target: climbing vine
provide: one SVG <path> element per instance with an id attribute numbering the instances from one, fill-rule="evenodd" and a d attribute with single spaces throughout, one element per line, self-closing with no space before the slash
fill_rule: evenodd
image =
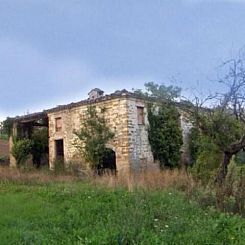
<path id="1" fill-rule="evenodd" d="M 177 167 L 180 163 L 180 158 L 181 154 L 180 150 L 183 142 L 182 139 L 182 133 L 180 125 L 180 115 L 176 107 L 168 103 L 162 103 L 157 106 L 148 106 L 148 117 L 149 123 L 148 132 L 148 136 L 151 147 L 153 153 L 154 159 L 158 160 L 161 168 L 168 167 Z"/>
<path id="2" fill-rule="evenodd" d="M 158 84 L 153 82 L 145 83 L 145 90 L 138 89 L 134 89 L 134 93 L 142 97 L 148 105 L 148 122 L 149 120 L 148 135 L 149 143 L 150 143 L 153 154 L 155 160 L 158 160 L 161 168 L 168 167 L 174 167 L 180 165 L 181 148 L 183 141 L 182 136 L 182 132 L 180 122 L 180 114 L 174 102 L 179 96 L 180 98 L 181 88 L 174 86 L 167 86 L 163 84 Z"/>

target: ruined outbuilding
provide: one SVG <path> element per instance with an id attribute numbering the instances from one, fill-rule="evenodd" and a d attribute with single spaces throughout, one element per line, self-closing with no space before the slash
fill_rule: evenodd
<path id="1" fill-rule="evenodd" d="M 21 134 L 23 136 L 29 137 L 34 127 L 47 127 L 49 136 L 48 139 L 48 159 L 49 167 L 53 169 L 58 159 L 63 159 L 64 164 L 71 164 L 82 159 L 77 149 L 74 144 L 76 137 L 73 130 L 79 130 L 85 115 L 88 105 L 93 105 L 97 108 L 105 108 L 105 117 L 109 126 L 115 134 L 114 138 L 107 144 L 107 148 L 111 149 L 114 154 L 116 167 L 118 172 L 133 170 L 147 169 L 153 162 L 153 157 L 148 139 L 147 126 L 147 110 L 145 101 L 139 96 L 134 93 L 129 92 L 125 90 L 117 91 L 109 95 L 104 95 L 103 91 L 97 88 L 90 91 L 88 99 L 78 102 L 60 106 L 37 113 L 14 118 L 13 135 Z M 189 126 L 184 120 L 180 120 L 184 135 L 188 134 Z M 14 157 L 10 156 L 11 165 L 15 165 Z M 12 144 L 12 136 L 10 139 L 10 149 Z"/>

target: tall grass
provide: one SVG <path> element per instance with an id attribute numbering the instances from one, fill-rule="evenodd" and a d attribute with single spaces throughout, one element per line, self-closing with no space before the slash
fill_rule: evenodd
<path id="1" fill-rule="evenodd" d="M 97 185 L 101 185 L 109 187 L 122 187 L 126 188 L 130 191 L 133 191 L 134 189 L 155 190 L 166 188 L 174 188 L 180 190 L 187 191 L 194 187 L 194 182 L 191 175 L 184 170 L 180 170 L 176 169 L 174 170 L 166 170 L 162 171 L 156 170 L 143 171 L 139 173 L 129 173 L 121 174 L 117 176 L 108 174 L 101 176 L 96 176 L 91 179 L 93 183 Z"/>
<path id="2" fill-rule="evenodd" d="M 187 171 L 182 169 L 176 169 L 172 170 L 166 170 L 162 171 L 156 170 L 152 170 L 135 174 L 129 173 L 117 176 L 108 174 L 103 176 L 97 176 L 90 179 L 96 185 L 100 185 L 112 188 L 124 187 L 131 192 L 140 189 L 148 191 L 152 191 L 164 189 L 171 189 L 184 192 L 187 198 L 197 202 L 200 207 L 204 208 L 209 207 L 216 208 L 223 212 L 233 214 L 238 214 L 245 217 L 245 174 L 236 175 L 233 170 L 227 177 L 226 181 L 223 186 L 216 186 L 212 181 L 208 185 L 204 185 L 193 178 L 191 174 Z"/>
<path id="3" fill-rule="evenodd" d="M 49 171 L 48 169 L 39 170 L 33 169 L 35 168 L 24 169 L 20 169 L 8 167 L 0 167 L 0 182 L 11 182 L 19 184 L 48 184 L 56 182 L 73 182 L 79 180 L 76 176 L 68 174 L 64 174 L 64 173 L 57 174 L 54 172 Z"/>
<path id="4" fill-rule="evenodd" d="M 245 217 L 245 174 L 235 175 L 237 176 L 228 175 L 225 183 L 222 187 L 218 187 L 211 183 L 205 186 L 193 179 L 192 175 L 188 171 L 181 169 L 167 170 L 161 171 L 157 170 L 153 170 L 137 173 L 126 173 L 117 175 L 107 174 L 100 176 L 96 175 L 92 172 L 87 171 L 85 175 L 78 172 L 76 176 L 72 171 L 68 172 L 62 171 L 55 172 L 47 169 L 37 170 L 32 168 L 27 170 L 4 167 L 0 167 L 0 182 L 13 182 L 19 184 L 40 184 L 65 183 L 69 183 L 77 181 L 86 181 L 91 183 L 96 186 L 101 186 L 113 189 L 123 188 L 131 192 L 133 192 L 139 189 L 147 191 L 155 191 L 165 189 L 170 189 L 184 192 L 187 198 L 197 202 L 199 206 L 203 208 L 210 207 L 216 208 L 227 213 L 235 213 Z"/>

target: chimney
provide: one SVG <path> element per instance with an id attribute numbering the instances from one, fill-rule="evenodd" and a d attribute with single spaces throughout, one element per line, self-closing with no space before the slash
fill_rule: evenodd
<path id="1" fill-rule="evenodd" d="M 91 90 L 88 94 L 89 96 L 89 100 L 94 100 L 103 96 L 104 92 L 105 91 L 103 91 L 98 88 L 95 88 Z"/>

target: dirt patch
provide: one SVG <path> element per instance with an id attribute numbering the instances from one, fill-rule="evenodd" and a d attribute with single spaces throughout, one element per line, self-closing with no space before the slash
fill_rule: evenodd
<path id="1" fill-rule="evenodd" d="M 8 156 L 9 154 L 9 144 L 7 140 L 0 140 L 0 156 Z"/>

